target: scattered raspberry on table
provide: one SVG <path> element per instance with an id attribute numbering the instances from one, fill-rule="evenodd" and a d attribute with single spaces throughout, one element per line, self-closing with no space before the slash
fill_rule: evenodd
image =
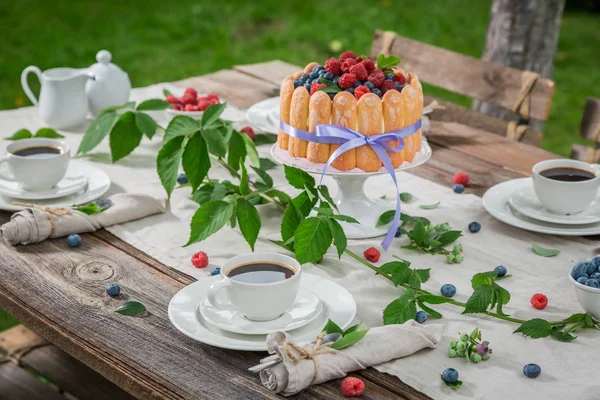
<path id="1" fill-rule="evenodd" d="M 364 256 L 368 261 L 373 262 L 378 262 L 378 261 L 380 257 L 380 253 L 376 248 L 372 247 L 370 248 L 369 248 L 364 252 Z"/>
<path id="2" fill-rule="evenodd" d="M 204 268 L 209 265 L 208 264 L 209 262 L 208 257 L 206 253 L 202 251 L 199 251 L 193 255 L 191 261 L 193 265 L 197 268 Z"/>
<path id="3" fill-rule="evenodd" d="M 365 383 L 361 379 L 354 377 L 346 377 L 342 382 L 340 387 L 342 395 L 349 397 L 355 397 L 359 396 L 363 394 L 365 389 Z"/>
<path id="4" fill-rule="evenodd" d="M 467 186 L 469 182 L 469 178 L 468 173 L 460 171 L 462 172 L 457 172 L 454 177 L 454 182 L 455 184 L 459 184 L 465 186 Z"/>
<path id="5" fill-rule="evenodd" d="M 539 293 L 532 295 L 531 301 L 530 301 L 533 307 L 539 310 L 543 309 L 547 306 L 548 302 L 548 298 L 543 294 Z"/>
<path id="6" fill-rule="evenodd" d="M 246 126 L 239 131 L 245 133 L 254 141 L 255 135 L 253 128 L 249 126 Z"/>

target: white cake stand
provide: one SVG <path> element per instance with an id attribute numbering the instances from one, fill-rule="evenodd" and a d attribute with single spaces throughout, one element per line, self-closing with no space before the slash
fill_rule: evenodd
<path id="1" fill-rule="evenodd" d="M 361 223 L 359 224 L 340 223 L 349 239 L 363 239 L 381 236 L 386 234 L 388 229 L 384 227 L 376 227 L 377 218 L 384 212 L 395 208 L 395 200 L 369 199 L 364 190 L 364 184 L 369 177 L 389 173 L 383 166 L 381 170 L 374 172 L 366 172 L 357 168 L 347 171 L 340 171 L 330 166 L 325 174 L 333 177 L 338 186 L 338 190 L 333 199 L 339 210 L 340 214 L 352 216 Z M 290 156 L 288 152 L 279 148 L 276 143 L 270 150 L 274 160 L 281 164 L 292 166 L 320 176 L 325 166 L 325 163 L 313 163 L 304 158 L 297 158 Z M 401 171 L 416 167 L 423 164 L 431 157 L 432 151 L 424 137 L 421 148 L 411 163 L 405 162 L 394 171 Z M 393 184 L 390 177 L 390 186 Z"/>

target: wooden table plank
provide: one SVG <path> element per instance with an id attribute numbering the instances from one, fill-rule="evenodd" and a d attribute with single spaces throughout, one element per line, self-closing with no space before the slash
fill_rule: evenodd
<path id="1" fill-rule="evenodd" d="M 233 69 L 262 81 L 268 82 L 275 87 L 279 88 L 284 78 L 304 69 L 305 68 L 279 60 L 270 61 L 261 63 L 234 66 Z"/>

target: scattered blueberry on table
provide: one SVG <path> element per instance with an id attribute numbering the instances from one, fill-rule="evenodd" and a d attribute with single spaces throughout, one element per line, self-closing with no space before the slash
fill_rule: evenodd
<path id="1" fill-rule="evenodd" d="M 185 173 L 180 173 L 177 178 L 177 183 L 181 185 L 189 183 L 189 181 Z"/>
<path id="2" fill-rule="evenodd" d="M 446 382 L 450 383 L 454 383 L 458 381 L 459 375 L 458 371 L 453 368 L 448 368 L 443 371 L 442 375 L 442 379 Z"/>
<path id="3" fill-rule="evenodd" d="M 460 184 L 456 184 L 453 186 L 453 190 L 454 192 L 459 194 L 464 192 L 465 188 L 464 185 Z"/>
<path id="4" fill-rule="evenodd" d="M 415 318 L 416 322 L 420 323 L 421 324 L 427 320 L 427 314 L 423 311 L 418 311 L 416 314 Z"/>
<path id="5" fill-rule="evenodd" d="M 82 242 L 82 237 L 77 234 L 72 234 L 67 237 L 67 245 L 70 247 L 78 247 L 80 246 Z"/>
<path id="6" fill-rule="evenodd" d="M 523 374 L 529 378 L 537 378 L 541 373 L 541 369 L 539 365 L 532 363 L 528 364 L 523 367 Z"/>
<path id="7" fill-rule="evenodd" d="M 494 271 L 497 271 L 497 277 L 502 277 L 506 275 L 507 273 L 507 269 L 505 266 L 501 265 L 494 267 Z"/>
<path id="8" fill-rule="evenodd" d="M 212 276 L 219 275 L 221 270 L 221 268 L 219 267 L 215 267 L 217 268 L 213 268 L 210 272 L 211 277 Z"/>
<path id="9" fill-rule="evenodd" d="M 471 222 L 468 226 L 468 228 L 471 233 L 475 233 L 479 232 L 481 228 L 481 224 L 479 222 L 475 221 L 473 222 Z"/>
<path id="10" fill-rule="evenodd" d="M 450 298 L 454 296 L 456 293 L 456 288 L 454 285 L 450 284 L 445 284 L 441 287 L 440 292 L 442 295 L 442 296 Z"/>
<path id="11" fill-rule="evenodd" d="M 120 294 L 120 286 L 116 283 L 111 283 L 106 286 L 106 291 L 108 295 L 112 297 L 117 296 Z"/>

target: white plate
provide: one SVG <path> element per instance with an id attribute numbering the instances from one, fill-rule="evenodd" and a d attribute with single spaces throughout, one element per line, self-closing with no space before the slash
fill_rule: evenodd
<path id="1" fill-rule="evenodd" d="M 266 335 L 247 335 L 229 332 L 217 328 L 206 322 L 198 312 L 198 304 L 206 297 L 208 288 L 215 281 L 221 279 L 218 275 L 191 284 L 179 291 L 171 300 L 168 307 L 168 313 L 171 323 L 181 332 L 187 336 L 202 343 L 218 347 L 237 350 L 258 351 L 266 351 Z M 301 287 L 308 288 L 322 300 L 328 313 L 322 313 L 319 318 L 304 326 L 297 329 L 293 332 L 294 339 L 298 342 L 313 341 L 320 332 L 329 318 L 335 322 L 344 329 L 350 325 L 356 315 L 356 302 L 350 293 L 340 285 L 325 278 L 305 273 L 302 277 Z"/>
<path id="2" fill-rule="evenodd" d="M 71 160 L 68 168 L 76 171 L 87 179 L 87 185 L 81 190 L 68 196 L 55 199 L 35 200 L 27 200 L 27 203 L 43 206 L 56 207 L 67 207 L 77 205 L 86 204 L 97 199 L 107 192 L 110 186 L 110 179 L 106 173 L 99 168 L 95 166 L 79 160 Z M 12 204 L 16 202 L 23 202 L 22 199 L 18 199 L 8 196 L 0 195 L 0 210 L 11 211 L 20 211 L 26 207 Z"/>
<path id="3" fill-rule="evenodd" d="M 268 133 L 277 134 L 279 129 L 280 109 L 280 97 L 273 97 L 254 104 L 246 111 L 246 120 L 260 131 Z"/>
<path id="4" fill-rule="evenodd" d="M 33 200 L 41 200 L 52 199 L 67 196 L 83 189 L 87 182 L 87 178 L 70 164 L 68 168 L 65 176 L 53 189 L 42 191 L 30 191 L 22 188 L 20 184 L 10 178 L 9 173 L 5 163 L 0 168 L 0 194 L 6 196 L 18 199 Z"/>
<path id="5" fill-rule="evenodd" d="M 594 200 L 587 209 L 580 213 L 572 215 L 561 215 L 549 212 L 538 199 L 535 193 L 531 182 L 531 186 L 525 187 L 515 191 L 510 197 L 509 202 L 512 208 L 524 215 L 535 219 L 541 221 L 559 224 L 574 225 L 588 224 L 600 222 L 600 201 Z"/>
<path id="6" fill-rule="evenodd" d="M 531 178 L 522 178 L 504 182 L 494 186 L 485 193 L 482 200 L 484 208 L 494 217 L 507 224 L 523 229 L 535 232 L 547 234 L 570 236 L 579 236 L 596 235 L 600 234 L 600 223 L 581 225 L 560 225 L 542 221 L 538 221 L 521 214 L 517 211 L 512 209 L 509 204 L 509 197 L 516 191 L 532 185 Z"/>
<path id="7" fill-rule="evenodd" d="M 309 290 L 301 287 L 292 308 L 280 317 L 273 320 L 260 322 L 248 320 L 235 311 L 220 309 L 214 306 L 205 298 L 198 307 L 201 316 L 208 322 L 226 331 L 244 334 L 267 334 L 277 330 L 284 331 L 288 331 L 299 328 L 313 321 L 323 313 L 324 309 L 323 303 L 316 295 Z"/>

